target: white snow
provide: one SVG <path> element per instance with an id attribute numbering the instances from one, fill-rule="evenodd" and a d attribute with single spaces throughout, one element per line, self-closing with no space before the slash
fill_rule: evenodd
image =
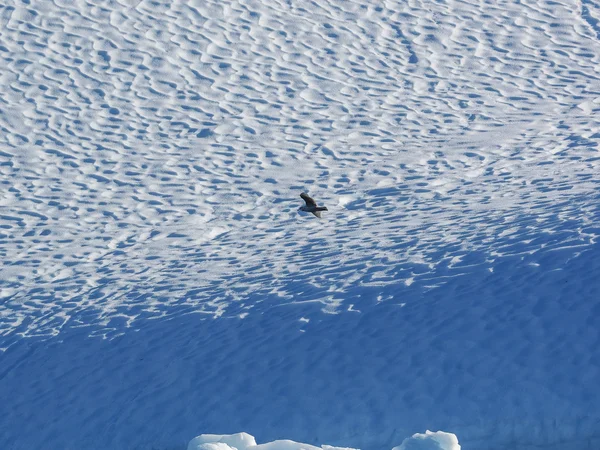
<path id="1" fill-rule="evenodd" d="M 323 445 L 379 450 L 402 446 L 456 446 L 455 434 L 465 450 L 600 449 L 600 366 L 598 362 L 600 281 L 600 6 L 591 0 L 448 1 L 306 0 L 11 0 L 0 5 L 0 418 L 0 449 L 183 449 L 197 434 L 249 431 L 268 446 Z M 322 220 L 297 213 L 305 191 L 330 209 Z M 222 436 L 196 442 L 203 448 L 239 447 Z M 252 448 L 250 435 L 235 435 Z"/>

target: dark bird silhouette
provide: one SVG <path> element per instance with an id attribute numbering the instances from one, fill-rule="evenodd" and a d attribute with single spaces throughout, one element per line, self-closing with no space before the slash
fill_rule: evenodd
<path id="1" fill-rule="evenodd" d="M 321 219 L 321 211 L 325 211 L 329 210 L 325 207 L 318 207 L 314 199 L 309 196 L 305 193 L 300 193 L 300 197 L 305 201 L 306 205 L 299 208 L 299 210 L 312 213 L 317 217 Z"/>

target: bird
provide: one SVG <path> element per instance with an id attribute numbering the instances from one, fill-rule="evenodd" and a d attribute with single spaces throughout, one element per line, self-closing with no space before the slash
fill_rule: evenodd
<path id="1" fill-rule="evenodd" d="M 305 193 L 300 193 L 300 197 L 305 201 L 306 205 L 299 208 L 299 210 L 312 213 L 317 217 L 321 219 L 321 211 L 328 211 L 327 207 L 318 207 L 314 199 L 309 196 Z"/>

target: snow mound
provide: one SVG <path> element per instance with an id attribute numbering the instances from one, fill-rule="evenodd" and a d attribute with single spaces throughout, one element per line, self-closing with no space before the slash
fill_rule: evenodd
<path id="1" fill-rule="evenodd" d="M 238 434 L 226 435 L 203 434 L 194 438 L 189 442 L 187 450 L 320 450 L 356 450 L 351 448 L 338 447 L 327 445 L 323 445 L 319 447 L 290 440 L 279 440 L 257 445 L 254 437 L 246 433 L 236 433 Z M 400 446 L 392 448 L 392 450 L 461 450 L 456 435 L 442 431 L 434 432 L 427 430 L 424 434 L 418 433 L 409 438 L 405 439 Z"/>
<path id="2" fill-rule="evenodd" d="M 457 437 L 454 434 L 441 431 L 433 432 L 427 430 L 425 434 L 419 433 L 414 434 L 413 436 L 404 440 L 401 445 L 392 449 L 393 450 L 460 450 L 461 446 L 459 445 Z"/>
<path id="3" fill-rule="evenodd" d="M 230 449 L 245 450 L 250 447 L 256 447 L 257 445 L 254 437 L 245 432 L 228 435 L 203 434 L 196 437 L 189 442 L 187 450 L 228 450 Z"/>

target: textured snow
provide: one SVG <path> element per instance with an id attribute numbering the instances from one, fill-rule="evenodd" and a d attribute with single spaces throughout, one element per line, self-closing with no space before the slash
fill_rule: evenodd
<path id="1" fill-rule="evenodd" d="M 43 2 L 39 0 L 2 8 L 2 144 L 4 285 L 1 329 L 27 336 L 55 335 L 66 322 L 109 324 L 114 317 L 132 323 L 137 317 L 164 316 L 169 306 L 183 303 L 210 316 L 233 315 L 256 306 L 254 299 L 276 292 L 279 304 L 296 302 L 298 293 L 288 280 L 300 277 L 300 268 L 318 260 L 318 270 L 303 271 L 323 308 L 336 313 L 354 287 L 411 278 L 418 263 L 418 278 L 431 278 L 437 267 L 452 266 L 456 254 L 485 249 L 491 261 L 512 252 L 497 236 L 525 238 L 530 234 L 557 233 L 565 221 L 576 222 L 582 231 L 565 245 L 588 244 L 596 235 L 589 193 L 597 189 L 598 157 L 594 116 L 600 98 L 596 31 L 592 6 L 530 1 L 524 3 L 414 2 L 381 5 L 377 2 L 326 1 L 308 6 L 296 2 L 222 1 L 130 2 Z M 345 206 L 328 214 L 328 226 L 297 220 L 298 194 L 302 189 Z M 533 239 L 528 252 L 541 248 Z M 377 255 L 363 263 L 365 252 Z M 442 245 L 454 249 L 439 255 Z M 528 220 L 536 225 L 519 229 Z"/>
<path id="2" fill-rule="evenodd" d="M 288 439 L 324 448 L 323 443 L 374 450 L 416 445 L 434 445 L 434 435 L 414 435 L 429 428 L 454 434 L 465 450 L 600 449 L 600 369 L 598 354 L 600 307 L 600 150 L 600 8 L 592 1 L 510 1 L 240 0 L 12 0 L 0 6 L 0 417 L 0 448 L 14 450 L 38 448 L 135 450 L 184 448 L 196 434 L 249 431 L 265 443 Z M 303 190 L 330 209 L 321 221 L 298 213 Z M 221 449 L 234 444 L 216 439 L 199 444 Z"/>

